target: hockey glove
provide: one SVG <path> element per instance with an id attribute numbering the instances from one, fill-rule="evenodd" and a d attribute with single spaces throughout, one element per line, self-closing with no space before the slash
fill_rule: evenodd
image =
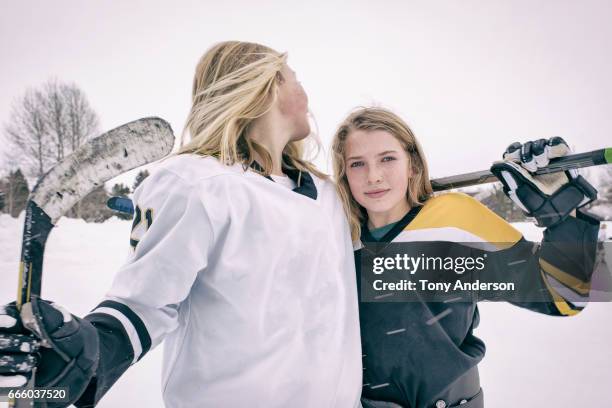
<path id="1" fill-rule="evenodd" d="M 14 302 L 0 308 L 0 387 L 24 387 L 30 379 L 34 367 L 36 367 L 35 387 L 67 387 L 69 402 L 55 403 L 46 402 L 48 408 L 67 406 L 76 401 L 83 392 L 93 376 L 98 363 L 99 344 L 96 330 L 91 324 L 72 315 L 58 305 L 33 297 L 31 302 L 23 305 L 19 313 Z"/>
<path id="2" fill-rule="evenodd" d="M 529 216 L 535 218 L 540 227 L 550 227 L 562 221 L 575 209 L 585 205 L 597 198 L 597 190 L 573 169 L 565 172 L 551 173 L 536 176 L 530 173 L 536 172 L 539 168 L 547 166 L 551 159 L 567 155 L 570 151 L 569 147 L 561 137 L 554 137 L 547 140 L 541 139 L 523 144 L 514 143 L 507 148 L 503 156 L 504 161 L 495 162 L 489 170 L 502 182 L 504 193 Z"/>

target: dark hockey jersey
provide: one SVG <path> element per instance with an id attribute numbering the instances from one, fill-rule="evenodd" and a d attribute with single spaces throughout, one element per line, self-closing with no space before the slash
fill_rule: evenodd
<path id="1" fill-rule="evenodd" d="M 540 244 L 528 245 L 520 232 L 475 199 L 463 194 L 451 193 L 431 198 L 421 207 L 415 207 L 378 242 L 445 241 L 452 245 L 464 245 L 468 242 L 489 245 L 488 255 L 498 275 L 519 274 L 512 279 L 520 284 L 521 289 L 539 295 L 539 301 L 512 301 L 518 306 L 549 315 L 570 316 L 578 313 L 586 304 L 580 301 L 588 297 L 599 222 L 582 213 L 544 231 L 544 238 Z M 373 400 L 393 402 L 407 408 L 434 407 L 439 396 L 448 394 L 448 390 L 465 373 L 472 370 L 478 383 L 477 366 L 485 354 L 485 344 L 472 333 L 479 320 L 477 302 L 364 302 L 360 295 L 360 315 L 364 376 L 363 397 Z M 362 282 L 361 255 L 371 242 L 377 242 L 363 226 L 360 247 L 355 251 L 358 283 Z M 518 259 L 523 263 L 520 268 L 503 267 Z M 457 401 L 445 401 L 451 405 Z"/>

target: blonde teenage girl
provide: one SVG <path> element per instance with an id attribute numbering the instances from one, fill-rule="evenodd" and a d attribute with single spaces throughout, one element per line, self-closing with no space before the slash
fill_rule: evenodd
<path id="1" fill-rule="evenodd" d="M 37 386 L 69 387 L 70 401 L 81 407 L 96 404 L 125 370 L 165 339 L 163 374 L 163 394 L 166 407 L 358 407 L 362 374 L 355 275 L 349 229 L 333 184 L 303 157 L 303 143 L 310 133 L 307 95 L 286 61 L 287 56 L 257 43 L 223 42 L 209 49 L 198 63 L 193 82 L 192 106 L 186 126 L 192 139 L 141 184 L 134 197 L 136 215 L 130 241 L 133 252 L 117 274 L 106 299 L 82 320 L 43 300 L 33 300 L 36 319 L 32 331 L 48 345 L 37 362 L 31 349 L 15 347 L 24 328 L 13 304 L 0 313 L 0 341 L 0 358 L 11 363 L 0 367 L 0 386 L 24 384 L 33 366 L 38 367 Z"/>
<path id="2" fill-rule="evenodd" d="M 445 241 L 456 249 L 466 242 L 480 244 L 487 249 L 489 260 L 503 266 L 496 268 L 501 275 L 518 277 L 523 289 L 545 296 L 539 302 L 515 301 L 520 306 L 549 315 L 570 316 L 579 312 L 585 304 L 579 301 L 588 293 L 598 222 L 575 209 L 594 198 L 594 190 L 582 178 L 572 174 L 535 179 L 523 166 L 533 171 L 547 163 L 549 158 L 566 154 L 567 146 L 559 138 L 511 146 L 506 153 L 506 158 L 515 160 L 495 164 L 493 171 L 504 182 L 504 191 L 543 226 L 547 226 L 542 243 L 534 250 L 516 229 L 473 198 L 456 192 L 433 196 L 424 154 L 412 131 L 397 115 L 385 109 L 368 108 L 355 111 L 342 122 L 333 139 L 333 166 L 337 184 L 357 247 L 356 255 L 357 277 L 364 279 L 368 271 L 359 271 L 361 254 L 374 242 Z M 450 407 L 473 408 L 483 406 L 483 394 L 480 386 L 477 366 L 485 352 L 484 343 L 472 333 L 479 320 L 476 302 L 362 302 L 360 312 L 364 375 L 362 401 L 364 407 L 445 408 Z M 572 244 L 580 249 L 570 253 L 555 245 L 558 241 Z M 532 406 L 517 396 L 518 406 Z"/>

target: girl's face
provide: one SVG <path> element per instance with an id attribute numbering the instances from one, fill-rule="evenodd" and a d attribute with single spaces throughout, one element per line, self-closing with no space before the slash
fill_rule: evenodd
<path id="1" fill-rule="evenodd" d="M 365 131 L 360 129 L 349 133 L 346 141 L 345 151 L 346 173 L 351 192 L 356 201 L 367 210 L 369 218 L 380 217 L 398 219 L 402 217 L 409 207 L 407 197 L 408 181 L 410 176 L 408 155 L 398 140 L 389 132 L 382 130 Z"/>
<path id="2" fill-rule="evenodd" d="M 283 79 L 279 86 L 278 97 L 277 101 L 279 110 L 282 116 L 287 122 L 291 129 L 291 133 L 289 141 L 295 141 L 300 140 L 306 137 L 310 134 L 310 125 L 308 119 L 308 97 L 301 84 L 297 79 L 295 72 L 285 64 L 281 70 L 281 74 Z"/>

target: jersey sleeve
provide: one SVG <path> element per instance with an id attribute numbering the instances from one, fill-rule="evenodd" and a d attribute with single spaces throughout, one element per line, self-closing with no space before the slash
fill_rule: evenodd
<path id="1" fill-rule="evenodd" d="M 512 226 L 483 205 L 474 201 L 473 210 L 477 215 L 480 230 L 494 229 L 497 242 L 487 241 L 497 247 L 495 251 L 487 252 L 488 256 L 485 279 L 490 282 L 513 282 L 516 286 L 516 290 L 507 300 L 518 306 L 549 315 L 570 316 L 579 313 L 587 304 L 594 266 L 597 233 L 600 222 L 579 210 L 575 218 L 571 216 L 562 222 L 545 230 L 542 241 L 538 243 L 529 242 Z M 497 293 L 480 295 L 479 300 L 504 299 L 504 295 Z"/>
<path id="2" fill-rule="evenodd" d="M 430 199 L 417 216 L 407 227 L 406 231 L 438 231 L 441 237 L 447 234 L 448 241 L 461 242 L 465 246 L 472 247 L 474 256 L 486 256 L 486 268 L 466 278 L 488 283 L 514 283 L 515 291 L 477 291 L 471 295 L 473 300 L 503 300 L 534 311 L 550 315 L 565 316 L 575 315 L 584 308 L 588 300 L 594 268 L 599 221 L 578 209 L 576 217 L 570 216 L 563 221 L 545 230 L 541 242 L 528 242 L 517 229 L 477 200 L 467 195 L 459 193 L 448 193 Z"/>
<path id="3" fill-rule="evenodd" d="M 525 300 L 511 301 L 515 305 L 541 313 L 558 316 L 572 316 L 577 314 L 585 308 L 588 302 L 596 254 L 597 234 L 600 222 L 578 209 L 575 217 L 570 216 L 562 222 L 545 230 L 542 242 L 534 247 L 530 245 L 522 245 L 513 252 L 511 248 L 507 253 L 514 259 L 523 257 L 529 247 L 533 248 L 533 255 L 528 258 L 524 266 L 519 265 L 518 271 L 523 274 L 522 281 L 522 292 L 525 296 Z"/>
<path id="4" fill-rule="evenodd" d="M 199 272 L 205 270 L 210 249 L 214 240 L 212 227 L 202 199 L 200 189 L 168 170 L 162 170 L 146 178 L 134 196 L 135 215 L 130 238 L 131 254 L 116 275 L 106 298 L 85 318 L 95 326 L 100 338 L 100 361 L 95 376 L 76 405 L 80 407 L 94 406 L 127 368 L 139 360 L 152 348 L 161 342 L 166 335 L 178 327 L 179 310 L 182 302 L 186 299 Z"/>

